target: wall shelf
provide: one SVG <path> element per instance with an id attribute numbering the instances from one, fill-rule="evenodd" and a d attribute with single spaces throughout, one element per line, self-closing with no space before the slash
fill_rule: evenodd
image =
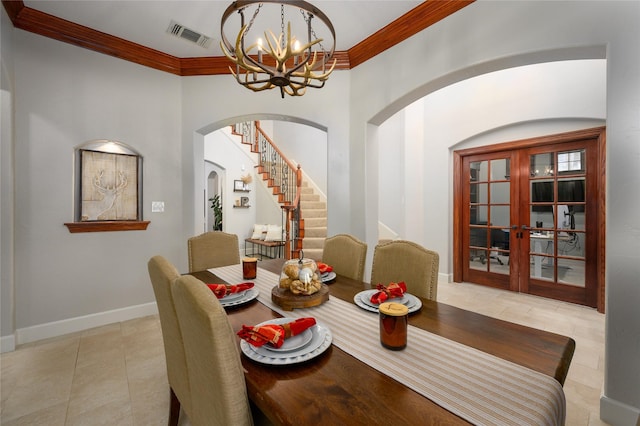
<path id="1" fill-rule="evenodd" d="M 64 223 L 64 225 L 68 227 L 70 233 L 100 232 L 121 231 L 146 230 L 151 221 L 88 221 L 86 222 L 80 222 Z"/>

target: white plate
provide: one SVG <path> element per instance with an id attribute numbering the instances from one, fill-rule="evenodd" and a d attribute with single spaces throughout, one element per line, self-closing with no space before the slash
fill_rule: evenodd
<path id="1" fill-rule="evenodd" d="M 362 302 L 368 305 L 377 309 L 379 305 L 374 303 L 370 300 L 373 295 L 379 291 L 376 288 L 371 290 L 367 290 L 362 292 L 361 297 Z M 408 306 L 410 299 L 406 293 L 401 297 L 391 298 L 384 301 L 387 302 L 394 302 L 406 305 Z"/>
<path id="2" fill-rule="evenodd" d="M 371 294 L 371 290 L 366 290 L 356 294 L 354 297 L 354 301 L 357 306 L 363 309 L 371 312 L 378 313 L 378 307 L 366 303 L 365 300 L 369 301 Z M 405 296 L 408 298 L 408 302 L 406 304 L 410 314 L 417 311 L 421 309 L 422 303 L 420 299 L 413 295 L 405 292 Z"/>
<path id="3" fill-rule="evenodd" d="M 253 300 L 259 296 L 259 292 L 256 288 L 252 288 L 245 291 L 242 297 L 238 298 L 234 298 L 233 300 L 230 300 L 226 297 L 219 300 L 223 307 L 230 307 L 240 305 L 248 302 Z"/>
<path id="4" fill-rule="evenodd" d="M 218 300 L 222 301 L 229 302 L 233 301 L 237 299 L 243 298 L 248 290 L 246 290 L 236 293 L 229 294 Z"/>
<path id="5" fill-rule="evenodd" d="M 273 365 L 286 365 L 304 362 L 317 357 L 330 347 L 332 340 L 332 335 L 330 331 L 324 324 L 317 322 L 316 325 L 308 329 L 312 334 L 312 339 L 307 345 L 295 350 L 287 352 L 277 352 L 261 347 L 256 347 L 243 340 L 240 341 L 240 346 L 243 353 L 249 358 L 257 362 Z M 271 321 L 279 321 L 289 322 L 292 318 L 282 318 Z"/>
<path id="6" fill-rule="evenodd" d="M 321 281 L 324 283 L 334 280 L 336 277 L 336 273 L 334 272 L 327 272 L 329 273 L 322 274 L 321 277 Z"/>
<path id="7" fill-rule="evenodd" d="M 264 345 L 264 348 L 270 351 L 281 352 L 288 352 L 296 350 L 301 348 L 307 345 L 311 340 L 313 336 L 311 329 L 306 329 L 301 333 L 295 336 L 290 337 L 286 339 L 283 344 L 280 348 L 276 348 L 269 344 Z"/>

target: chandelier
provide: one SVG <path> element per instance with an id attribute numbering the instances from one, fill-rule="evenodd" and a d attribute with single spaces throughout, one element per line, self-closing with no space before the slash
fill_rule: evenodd
<path id="1" fill-rule="evenodd" d="M 283 99 L 286 94 L 292 96 L 301 96 L 305 94 L 307 87 L 322 88 L 335 66 L 336 60 L 333 56 L 335 48 L 335 32 L 332 24 L 325 14 L 306 1 L 286 1 L 278 0 L 244 1 L 239 0 L 232 3 L 224 12 L 221 23 L 221 40 L 220 45 L 225 56 L 235 64 L 235 70 L 230 66 L 230 70 L 238 83 L 256 92 L 279 87 Z M 238 31 L 235 44 L 231 43 L 225 34 L 225 25 L 235 11 L 239 14 Z M 267 22 L 279 22 L 281 31 L 277 37 L 270 29 L 256 27 Z M 285 17 L 287 13 L 297 20 L 288 20 L 285 27 Z M 315 17 L 320 25 L 316 29 L 311 25 Z M 292 34 L 302 34 L 307 38 L 302 41 Z M 249 22 L 245 23 L 245 13 L 250 16 Z M 281 6 L 276 9 L 273 5 Z"/>

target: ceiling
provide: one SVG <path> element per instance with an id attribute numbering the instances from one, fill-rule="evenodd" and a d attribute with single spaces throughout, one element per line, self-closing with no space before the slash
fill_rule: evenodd
<path id="1" fill-rule="evenodd" d="M 91 0 L 31 0 L 17 1 L 1 0 L 15 27 L 67 42 L 180 75 L 194 75 L 227 73 L 228 63 L 220 48 L 220 25 L 223 12 L 232 3 L 228 0 L 127 0 L 113 1 Z M 312 4 L 327 15 L 335 27 L 337 69 L 349 69 L 470 4 L 474 0 L 430 0 L 425 2 L 413 0 L 313 0 Z M 167 33 L 171 21 L 211 38 L 211 43 L 207 48 Z M 277 18 L 274 26 L 279 27 L 280 22 Z M 234 40 L 236 34 L 226 34 Z M 268 28 L 276 31 L 280 28 Z"/>

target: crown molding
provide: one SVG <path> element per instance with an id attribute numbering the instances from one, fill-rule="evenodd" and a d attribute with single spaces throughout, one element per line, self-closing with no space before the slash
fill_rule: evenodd
<path id="1" fill-rule="evenodd" d="M 133 42 L 98 31 L 48 14 L 25 6 L 23 1 L 2 0 L 3 5 L 14 27 L 37 34 L 159 70 L 181 76 L 231 74 L 229 67 L 234 64 L 225 57 L 202 57 L 178 58 Z M 432 0 L 424 2 L 348 50 L 333 52 L 337 61 L 335 70 L 347 70 L 359 65 L 384 51 L 474 2 L 476 0 Z"/>

